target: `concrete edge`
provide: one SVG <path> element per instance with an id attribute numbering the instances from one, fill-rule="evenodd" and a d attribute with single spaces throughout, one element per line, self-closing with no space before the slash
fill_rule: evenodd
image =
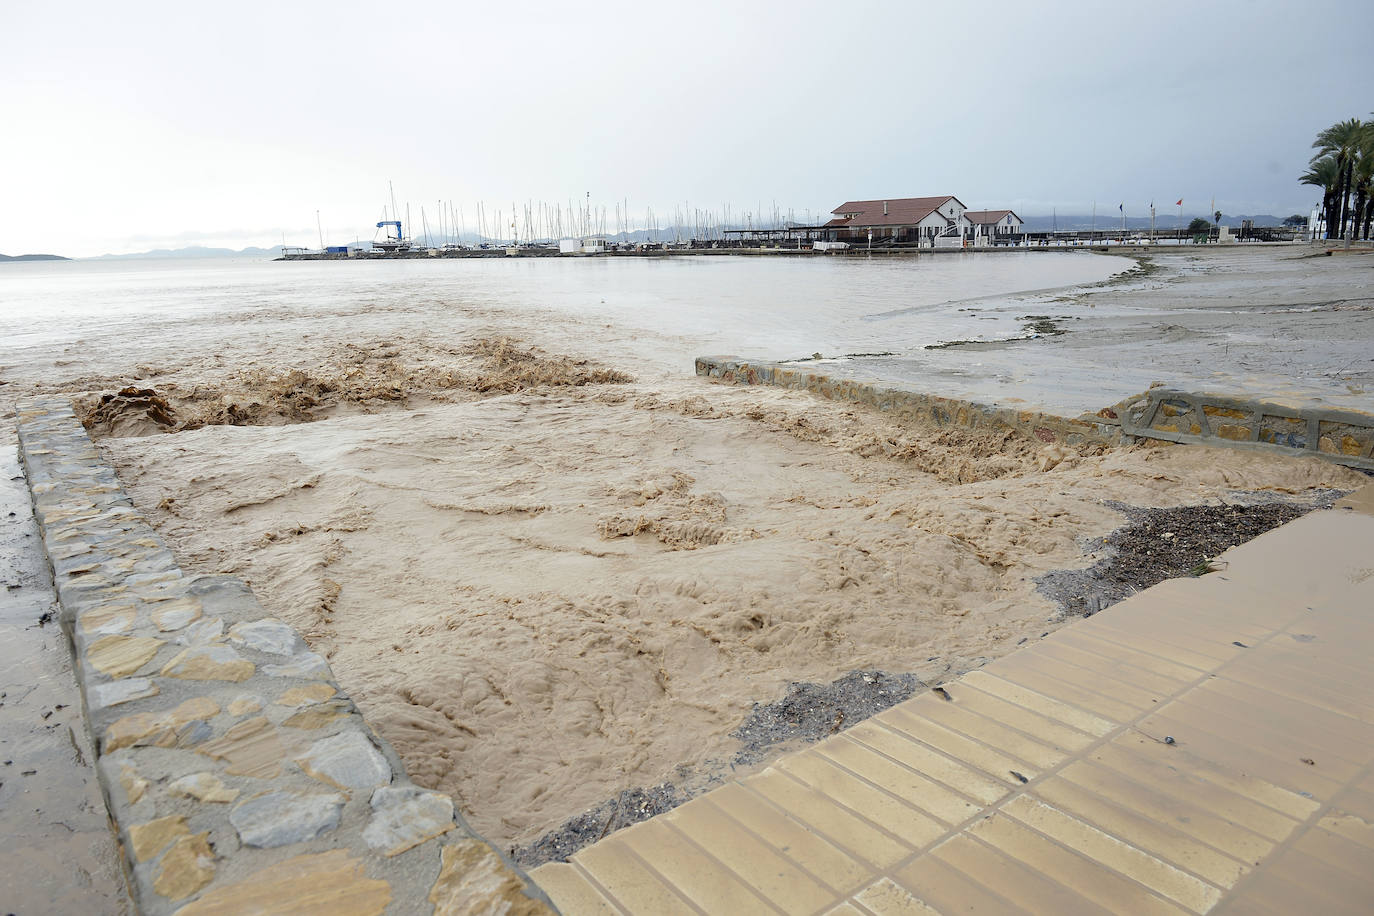
<path id="1" fill-rule="evenodd" d="M 836 378 L 778 363 L 749 361 L 730 356 L 697 357 L 696 375 L 731 384 L 764 384 L 809 391 L 831 400 L 844 400 L 867 405 L 903 420 L 929 421 L 939 426 L 958 426 L 970 428 L 1012 428 L 1044 443 L 1117 445 L 1123 442 L 1122 429 L 1117 417 L 1104 415 L 1068 418 L 1046 412 L 993 406 L 962 399 L 937 396 L 906 389 L 881 386 L 867 382 Z"/>
<path id="2" fill-rule="evenodd" d="M 321 657 L 291 627 L 267 614 L 243 580 L 229 576 L 189 577 L 130 501 L 64 398 L 41 398 L 17 404 L 19 451 L 59 603 L 62 627 L 70 640 L 98 779 L 121 850 L 132 899 L 143 914 L 296 913 L 322 904 L 341 914 L 550 913 L 554 906 L 529 878 L 469 827 L 449 796 L 413 785 L 393 749 L 371 730 Z"/>
<path id="3" fill-rule="evenodd" d="M 1039 411 L 1009 408 L 830 376 L 779 363 L 750 361 L 731 356 L 697 357 L 696 375 L 731 384 L 765 384 L 808 391 L 831 400 L 853 401 L 905 419 L 972 428 L 1007 427 L 1046 443 L 1118 445 L 1144 439 L 1261 451 L 1295 457 L 1312 456 L 1353 468 L 1374 471 L 1374 413 L 1309 405 L 1295 406 L 1265 400 L 1156 388 L 1076 419 Z"/>

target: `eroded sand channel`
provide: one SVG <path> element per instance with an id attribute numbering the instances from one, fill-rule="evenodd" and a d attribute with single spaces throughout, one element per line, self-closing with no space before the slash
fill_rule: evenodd
<path id="1" fill-rule="evenodd" d="M 726 388 L 688 377 L 554 387 L 539 381 L 478 391 L 460 365 L 452 374 L 400 373 L 418 386 L 398 399 L 363 384 L 358 405 L 336 404 L 327 421 L 270 426 L 207 426 L 170 435 L 102 440 L 132 497 L 191 570 L 244 575 L 266 606 L 299 628 L 323 651 L 374 727 L 396 746 L 416 782 L 452 793 L 478 829 L 495 842 L 518 847 L 625 789 L 727 772 L 740 743 L 732 735 L 756 703 L 777 700 L 793 680 L 828 682 L 858 668 L 911 674 L 933 683 L 1045 634 L 1062 620 L 1033 582 L 1046 571 L 1091 564 L 1081 539 L 1104 536 L 1124 519 L 1102 501 L 1160 507 L 1224 500 L 1235 490 L 1352 488 L 1365 478 L 1324 463 L 1198 449 L 1138 448 L 1070 458 L 1045 471 L 1036 445 L 1018 438 L 896 428 L 879 415 L 781 390 Z M 323 397 L 306 379 L 266 387 L 287 407 Z M 387 360 L 421 363 L 423 356 L 387 341 Z M 259 422 L 285 421 L 286 409 Z"/>

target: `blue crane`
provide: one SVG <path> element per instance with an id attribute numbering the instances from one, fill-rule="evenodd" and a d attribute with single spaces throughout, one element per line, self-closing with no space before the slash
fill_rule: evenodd
<path id="1" fill-rule="evenodd" d="M 395 220 L 391 221 L 380 221 L 376 224 L 376 228 L 381 228 L 389 226 L 395 226 L 397 231 L 396 239 L 400 240 L 404 238 L 402 230 L 402 225 L 400 221 Z"/>

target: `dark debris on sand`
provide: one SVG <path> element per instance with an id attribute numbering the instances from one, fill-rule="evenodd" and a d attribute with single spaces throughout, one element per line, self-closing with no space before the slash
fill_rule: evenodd
<path id="1" fill-rule="evenodd" d="M 1105 552 L 1108 556 L 1085 570 L 1056 570 L 1037 579 L 1039 591 L 1060 605 L 1067 616 L 1088 616 L 1167 579 L 1214 571 L 1209 561 L 1229 549 L 1318 508 L 1327 508 L 1345 493 L 1332 490 L 1305 500 L 1276 500 L 1270 494 L 1236 494 L 1236 501 L 1231 504 L 1186 506 L 1164 509 L 1134 507 L 1112 501 L 1105 503 L 1126 515 L 1127 524 L 1091 546 L 1091 550 Z"/>
<path id="2" fill-rule="evenodd" d="M 648 788 L 632 788 L 567 821 L 529 845 L 512 850 L 511 855 L 516 864 L 525 868 L 533 868 L 548 862 L 562 862 L 581 849 L 598 841 L 618 829 L 626 827 L 672 809 L 689 799 L 673 785 L 665 783 Z"/>
<path id="3" fill-rule="evenodd" d="M 750 765 L 772 755 L 782 746 L 792 742 L 813 742 L 834 734 L 906 699 L 925 685 L 914 674 L 894 674 L 873 670 L 855 670 L 829 684 L 793 682 L 782 699 L 771 704 L 755 704 L 748 719 L 733 735 L 744 745 L 734 758 L 735 765 Z"/>
<path id="4" fill-rule="evenodd" d="M 792 682 L 783 698 L 773 703 L 756 704 L 744 724 L 733 734 L 743 743 L 732 762 L 704 766 L 701 772 L 683 771 L 677 783 L 664 783 L 648 788 L 632 788 L 569 820 L 531 844 L 510 851 L 514 862 L 527 869 L 554 861 L 566 861 L 569 856 L 620 829 L 675 808 L 691 798 L 721 784 L 734 766 L 749 766 L 776 755 L 789 744 L 813 742 L 839 732 L 903 700 L 925 685 L 914 675 L 855 670 L 829 684 Z"/>

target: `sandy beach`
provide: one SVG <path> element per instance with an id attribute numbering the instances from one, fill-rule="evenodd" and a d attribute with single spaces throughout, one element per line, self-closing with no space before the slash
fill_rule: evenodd
<path id="1" fill-rule="evenodd" d="M 1121 506 L 1157 508 L 1276 501 L 1306 506 L 1368 478 L 1324 462 L 1200 448 L 1158 447 L 1056 451 L 1017 436 L 897 426 L 884 416 L 791 391 L 715 386 L 691 374 L 692 339 L 547 311 L 533 313 L 482 301 L 431 301 L 420 292 L 409 306 L 378 306 L 366 296 L 303 316 L 288 303 L 162 322 L 155 334 L 116 317 L 56 352 L 37 345 L 0 352 L 7 401 L 36 390 L 71 394 L 131 496 L 189 571 L 242 575 L 269 609 L 305 633 L 420 784 L 450 792 L 478 830 L 503 848 L 526 847 L 574 817 L 630 790 L 669 785 L 684 795 L 761 761 L 737 733 L 756 705 L 777 702 L 795 681 L 829 684 L 855 670 L 904 675 L 931 686 L 1043 636 L 1069 618 L 1036 580 L 1098 562 L 1103 538 L 1129 521 Z M 1199 263 L 1195 254 L 1160 254 L 1148 279 L 979 304 L 1024 313 L 1032 300 L 1078 311 L 1068 334 L 982 345 L 983 382 L 957 347 L 930 352 L 930 391 L 1051 405 L 1085 397 L 1092 368 L 1120 361 L 1122 378 L 1098 379 L 1102 407 L 1158 378 L 1184 388 L 1229 372 L 1219 385 L 1263 381 L 1253 354 L 1300 323 L 1346 347 L 1373 353 L 1372 257 L 1294 261 L 1292 248 Z M 1303 365 L 1266 371 L 1301 395 L 1327 372 L 1333 399 L 1370 406 L 1374 363 L 1324 366 L 1321 346 L 1290 335 L 1284 358 Z M 1227 303 L 1244 302 L 1255 344 L 1239 340 L 1232 365 L 1197 344 L 1222 337 L 1220 301 L 1205 302 L 1221 279 Z M 1128 341 L 1137 340 L 1143 366 L 1121 359 Z"/>

